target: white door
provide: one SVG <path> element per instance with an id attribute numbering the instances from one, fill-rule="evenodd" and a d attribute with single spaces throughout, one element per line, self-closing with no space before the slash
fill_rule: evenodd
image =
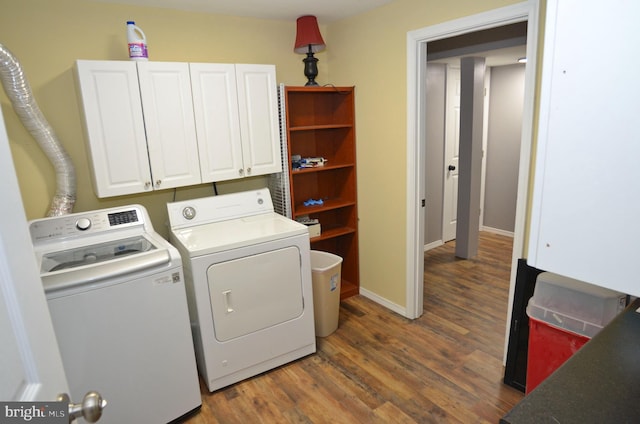
<path id="1" fill-rule="evenodd" d="M 200 184 L 201 180 L 191 87 L 188 63 L 172 62 L 138 62 L 137 66 L 149 157 L 154 189 L 163 189 Z"/>
<path id="2" fill-rule="evenodd" d="M 235 64 L 190 63 L 190 67 L 195 120 L 199 150 L 202 182 L 222 181 L 239 178 L 244 174 L 236 86 Z"/>
<path id="3" fill-rule="evenodd" d="M 25 216 L 2 114 L 0 112 L 0 191 L 4 199 L 0 204 L 0 283 L 0 333 L 3 339 L 0 348 L 0 401 L 54 401 L 60 393 L 68 393 L 68 387 L 43 288 L 41 283 Z M 0 410 L 0 422 L 5 413 Z"/>
<path id="4" fill-rule="evenodd" d="M 460 111 L 460 69 L 455 67 L 447 66 L 446 91 L 445 140 L 444 181 L 443 218 L 443 243 L 455 239 L 456 235 L 458 188 L 459 155 Z"/>
<path id="5" fill-rule="evenodd" d="M 274 65 L 257 65 L 237 64 L 236 69 L 236 74 L 243 157 L 245 176 L 263 175 L 282 171 L 282 165 L 280 145 L 276 73 Z"/>

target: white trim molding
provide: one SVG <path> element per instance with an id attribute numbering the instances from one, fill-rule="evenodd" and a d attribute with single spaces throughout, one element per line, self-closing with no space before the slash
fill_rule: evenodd
<path id="1" fill-rule="evenodd" d="M 360 288 L 359 294 L 371 300 L 376 303 L 381 305 L 394 312 L 406 317 L 407 313 L 406 309 L 399 305 L 388 300 L 387 299 L 361 287 Z"/>

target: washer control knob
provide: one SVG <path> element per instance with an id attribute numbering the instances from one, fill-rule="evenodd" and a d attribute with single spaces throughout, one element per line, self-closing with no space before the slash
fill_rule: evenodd
<path id="1" fill-rule="evenodd" d="M 91 223 L 90 219 L 86 218 L 81 218 L 76 221 L 76 228 L 81 231 L 84 231 L 90 228 L 91 227 Z"/>
<path id="2" fill-rule="evenodd" d="M 190 206 L 188 206 L 184 208 L 182 212 L 183 217 L 188 220 L 192 220 L 196 215 L 196 212 L 194 208 Z"/>

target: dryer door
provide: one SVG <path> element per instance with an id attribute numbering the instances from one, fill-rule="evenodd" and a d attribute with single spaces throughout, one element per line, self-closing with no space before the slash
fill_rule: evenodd
<path id="1" fill-rule="evenodd" d="M 216 339 L 222 342 L 261 330 L 298 317 L 303 313 L 303 301 L 300 254 L 298 247 L 290 246 L 285 248 L 266 252 L 211 265 L 207 271 L 208 284 Z"/>

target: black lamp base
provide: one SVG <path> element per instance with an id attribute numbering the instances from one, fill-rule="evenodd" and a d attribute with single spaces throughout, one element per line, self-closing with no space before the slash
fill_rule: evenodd
<path id="1" fill-rule="evenodd" d="M 311 50 L 311 46 L 309 46 L 309 50 L 307 53 L 307 57 L 302 61 L 305 65 L 304 70 L 304 75 L 309 79 L 305 85 L 306 86 L 316 86 L 320 85 L 314 80 L 318 74 L 318 70 L 317 65 L 318 59 L 314 57 L 314 55 Z"/>

